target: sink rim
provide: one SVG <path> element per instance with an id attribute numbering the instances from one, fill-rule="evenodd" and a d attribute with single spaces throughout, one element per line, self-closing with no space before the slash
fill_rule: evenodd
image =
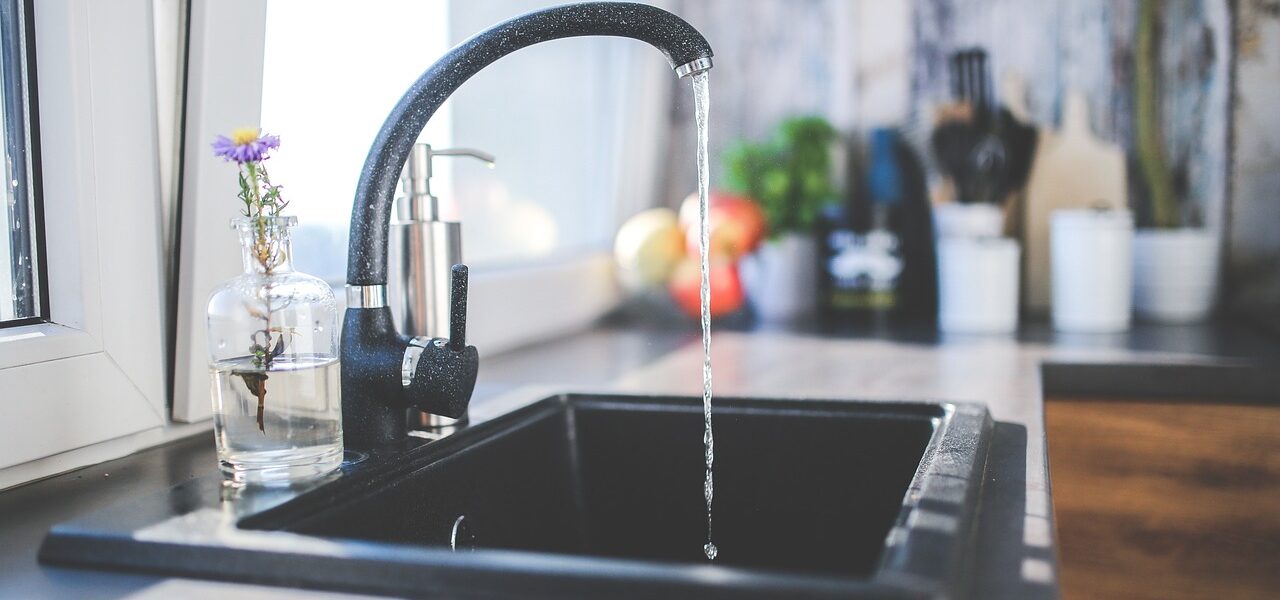
<path id="1" fill-rule="evenodd" d="M 862 578 L 716 565 L 519 550 L 482 549 L 462 556 L 440 547 L 298 534 L 280 530 L 292 516 L 320 503 L 336 506 L 498 433 L 530 423 L 545 413 L 559 413 L 574 405 L 701 410 L 701 398 L 669 395 L 564 393 L 546 397 L 436 441 L 350 469 L 349 474 L 233 520 L 233 533 L 193 539 L 158 539 L 138 540 L 134 530 L 104 531 L 88 517 L 54 527 L 40 551 L 41 562 L 96 567 L 110 567 L 210 578 L 232 577 L 265 583 L 391 593 L 476 590 L 475 579 L 534 582 L 553 577 L 571 593 L 575 586 L 635 584 L 642 595 L 665 588 L 667 593 L 812 593 L 816 595 L 866 593 L 963 595 L 968 587 L 966 562 L 970 557 L 992 420 L 984 405 L 950 402 L 886 402 L 849 400 L 716 397 L 716 409 L 726 413 L 837 413 L 888 414 L 931 419 L 935 425 L 871 578 Z M 238 557 L 244 572 L 228 573 L 197 557 L 203 552 Z M 386 572 L 389 566 L 399 574 L 394 581 L 378 581 L 366 571 Z M 324 574 L 306 567 L 326 557 L 337 561 Z M 261 529 L 273 522 L 282 524 L 277 528 Z M 248 561 L 243 553 L 253 553 L 258 558 Z"/>

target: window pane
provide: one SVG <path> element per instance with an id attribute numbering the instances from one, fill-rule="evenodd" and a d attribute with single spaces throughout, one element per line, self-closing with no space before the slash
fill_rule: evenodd
<path id="1" fill-rule="evenodd" d="M 613 190 L 621 99 L 617 77 L 635 75 L 619 61 L 636 49 L 648 51 L 659 61 L 661 56 L 633 41 L 602 37 L 587 37 L 543 43 L 524 48 L 484 68 L 455 93 L 453 134 L 458 144 L 477 147 L 497 155 L 497 169 L 488 169 L 472 161 L 456 161 L 452 193 L 446 202 L 455 204 L 464 226 L 464 257 L 472 264 L 519 264 L 561 256 L 570 256 L 607 248 L 614 232 L 616 197 Z M 453 2 L 451 38 L 459 41 L 478 31 L 521 13 L 564 3 L 560 0 L 509 0 L 505 2 Z"/>
<path id="2" fill-rule="evenodd" d="M 294 237 L 298 269 L 333 282 L 344 281 L 349 220 L 358 176 L 371 143 L 393 105 L 433 60 L 448 50 L 447 23 L 448 3 L 443 0 L 368 0 L 354 11 L 350 0 L 271 0 L 268 7 L 264 58 L 262 128 L 282 137 L 282 145 L 268 164 L 273 182 L 284 185 L 283 191 L 300 223 Z M 442 111 L 433 118 L 422 138 L 440 148 L 449 145 L 449 113 Z M 440 168 L 432 184 L 438 195 L 447 185 L 447 171 Z"/>
<path id="3" fill-rule="evenodd" d="M 0 128 L 3 132 L 5 209 L 0 214 L 0 224 L 4 227 L 5 237 L 0 244 L 0 325 L 16 323 L 42 316 L 39 277 L 35 207 L 35 196 L 31 188 L 29 141 L 27 127 L 26 86 L 27 80 L 24 21 L 22 12 L 24 4 L 19 0 L 1 0 L 0 5 L 0 78 L 3 108 L 0 112 Z"/>
<path id="4" fill-rule="evenodd" d="M 471 159 L 439 159 L 434 166 L 431 190 L 439 197 L 442 217 L 463 222 L 464 258 L 473 267 L 522 265 L 609 247 L 618 210 L 616 171 L 640 167 L 619 163 L 623 124 L 632 116 L 620 109 L 631 94 L 621 83 L 636 80 L 633 53 L 666 68 L 661 56 L 638 42 L 607 38 L 581 38 L 526 48 L 496 62 L 468 81 L 431 120 L 420 139 L 438 149 L 454 145 L 480 149 L 498 156 L 495 170 Z M 488 26 L 523 12 L 560 3 L 564 0 L 507 0 L 499 3 L 446 0 L 367 0 L 354 12 L 346 0 L 271 0 L 268 8 L 263 91 L 263 128 L 282 137 L 282 146 L 269 165 L 273 181 L 281 183 L 300 224 L 295 240 L 300 269 L 336 282 L 344 280 L 346 246 L 352 197 L 366 154 L 386 115 L 417 77 L 455 43 Z"/>

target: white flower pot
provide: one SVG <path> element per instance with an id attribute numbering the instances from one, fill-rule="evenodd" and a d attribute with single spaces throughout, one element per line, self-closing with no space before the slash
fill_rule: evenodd
<path id="1" fill-rule="evenodd" d="M 1219 239 L 1210 231 L 1198 229 L 1153 230 L 1138 230 L 1133 241 L 1133 304 L 1136 315 L 1144 320 L 1168 323 L 1192 323 L 1204 320 L 1212 311 L 1217 294 L 1219 259 Z"/>
<path id="2" fill-rule="evenodd" d="M 762 321 L 771 322 L 789 321 L 812 313 L 816 307 L 817 293 L 817 253 L 816 242 L 812 236 L 800 234 L 787 234 L 775 239 L 766 241 L 753 253 L 744 257 L 740 265 L 740 272 L 748 298 L 757 315 Z"/>

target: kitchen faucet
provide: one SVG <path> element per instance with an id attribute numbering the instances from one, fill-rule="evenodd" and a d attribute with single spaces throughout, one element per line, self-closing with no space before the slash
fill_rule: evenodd
<path id="1" fill-rule="evenodd" d="M 367 449 L 399 443 L 407 434 L 406 409 L 412 406 L 429 413 L 458 418 L 466 412 L 479 370 L 477 349 L 464 343 L 468 269 L 456 264 L 451 273 L 449 338 L 409 338 L 396 331 L 387 299 L 388 235 L 396 184 L 416 140 L 433 114 L 462 83 L 496 60 L 526 46 L 550 40 L 581 36 L 620 36 L 647 42 L 663 53 L 681 79 L 711 69 L 712 48 L 698 31 L 675 15 L 650 5 L 621 2 L 589 2 L 546 8 L 505 21 L 462 42 L 433 64 L 403 95 L 384 122 L 368 154 L 358 184 L 351 219 L 346 291 L 347 305 L 341 341 L 341 353 L 344 444 L 349 449 Z"/>

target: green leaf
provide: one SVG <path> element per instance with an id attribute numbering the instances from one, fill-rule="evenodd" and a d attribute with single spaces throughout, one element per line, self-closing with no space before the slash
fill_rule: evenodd
<path id="1" fill-rule="evenodd" d="M 769 141 L 762 143 L 738 142 L 724 154 L 726 187 L 736 193 L 747 195 L 761 205 L 772 235 L 793 231 L 806 231 L 812 228 L 823 205 L 839 194 L 832 181 L 830 147 L 839 138 L 836 131 L 823 117 L 805 116 L 782 121 Z"/>

